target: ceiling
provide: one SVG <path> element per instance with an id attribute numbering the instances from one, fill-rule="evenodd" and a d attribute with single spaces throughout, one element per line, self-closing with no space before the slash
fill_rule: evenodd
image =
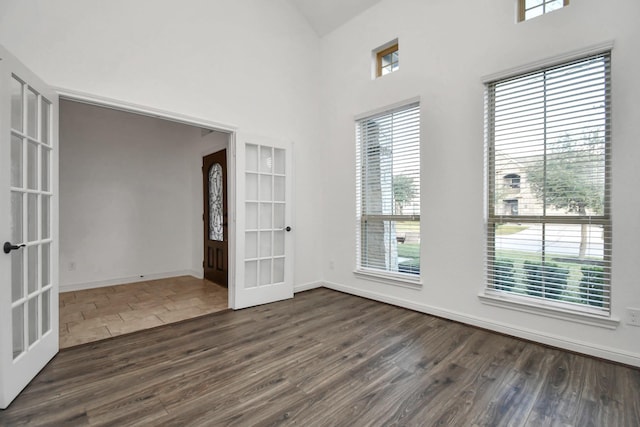
<path id="1" fill-rule="evenodd" d="M 297 7 L 312 27 L 320 37 L 324 36 L 377 3 L 382 0 L 288 0 Z"/>

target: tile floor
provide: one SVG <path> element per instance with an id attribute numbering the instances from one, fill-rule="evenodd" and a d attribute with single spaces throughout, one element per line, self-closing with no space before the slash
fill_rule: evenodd
<path id="1" fill-rule="evenodd" d="M 228 305 L 228 289 L 208 281 L 187 276 L 173 278 L 139 282 L 131 284 L 60 293 L 59 305 L 60 309 L 60 348 L 64 348 L 179 321 L 227 309 Z"/>

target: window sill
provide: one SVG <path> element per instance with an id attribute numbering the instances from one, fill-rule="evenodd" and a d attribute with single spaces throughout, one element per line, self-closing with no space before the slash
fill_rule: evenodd
<path id="1" fill-rule="evenodd" d="M 486 291 L 478 295 L 483 304 L 534 314 L 557 319 L 615 330 L 620 325 L 620 319 L 612 317 L 605 317 L 601 315 L 586 313 L 554 306 L 526 301 L 524 298 L 520 300 L 512 295 L 507 297 L 496 292 Z"/>
<path id="2" fill-rule="evenodd" d="M 419 275 L 398 273 L 384 272 L 367 269 L 358 269 L 353 272 L 356 277 L 381 283 L 404 287 L 412 289 L 422 289 L 422 282 Z"/>

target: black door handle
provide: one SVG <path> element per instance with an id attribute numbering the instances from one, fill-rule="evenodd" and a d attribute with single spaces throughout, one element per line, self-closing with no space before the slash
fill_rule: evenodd
<path id="1" fill-rule="evenodd" d="M 286 226 L 284 229 L 285 231 L 289 232 L 293 229 L 289 226 Z"/>
<path id="2" fill-rule="evenodd" d="M 11 252 L 12 250 L 16 250 L 26 246 L 25 244 L 18 245 L 14 245 L 9 242 L 5 242 L 3 248 L 5 254 L 7 254 Z"/>

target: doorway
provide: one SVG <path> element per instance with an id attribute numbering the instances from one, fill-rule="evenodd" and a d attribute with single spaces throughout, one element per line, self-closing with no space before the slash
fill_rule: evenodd
<path id="1" fill-rule="evenodd" d="M 203 230 L 204 254 L 203 266 L 205 279 L 209 280 L 224 287 L 228 287 L 228 213 L 227 190 L 227 162 L 225 149 L 207 156 L 203 158 L 203 215 L 204 225 Z"/>
<path id="2" fill-rule="evenodd" d="M 61 102 L 61 164 L 60 199 L 61 211 L 60 278 L 61 306 L 60 319 L 60 342 L 65 346 L 91 341 L 135 330 L 151 327 L 229 307 L 227 290 L 203 279 L 203 220 L 202 160 L 205 155 L 228 148 L 231 133 L 135 112 L 63 98 Z"/>

